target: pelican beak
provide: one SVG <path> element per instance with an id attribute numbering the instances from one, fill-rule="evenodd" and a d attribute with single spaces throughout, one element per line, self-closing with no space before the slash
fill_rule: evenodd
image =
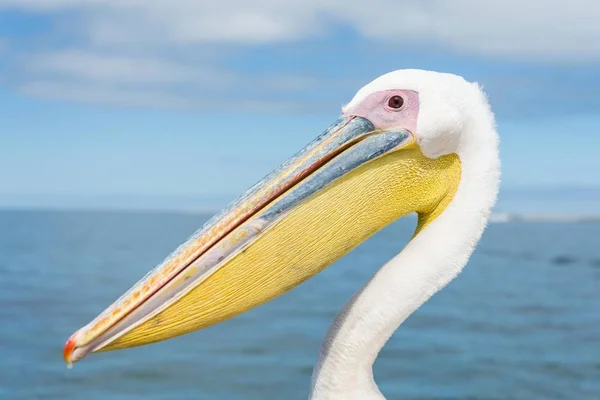
<path id="1" fill-rule="evenodd" d="M 460 163 L 454 154 L 431 160 L 424 156 L 417 145 L 411 132 L 404 130 L 379 130 L 366 118 L 354 116 L 343 116 L 306 147 L 261 181 L 211 220 L 95 319 L 72 335 L 64 347 L 64 358 L 69 365 L 89 353 L 137 346 L 163 340 L 198 330 L 230 318 L 283 294 L 330 265 L 383 227 L 406 214 L 418 212 L 420 216 L 418 228 L 424 226 L 452 196 L 460 178 Z"/>

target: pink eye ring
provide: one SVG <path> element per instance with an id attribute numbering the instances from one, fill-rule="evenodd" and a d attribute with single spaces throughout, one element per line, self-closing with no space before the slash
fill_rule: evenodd
<path id="1" fill-rule="evenodd" d="M 393 95 L 395 96 L 390 97 L 388 101 L 388 107 L 389 107 L 393 109 L 401 109 L 404 104 L 404 98 L 398 95 Z"/>

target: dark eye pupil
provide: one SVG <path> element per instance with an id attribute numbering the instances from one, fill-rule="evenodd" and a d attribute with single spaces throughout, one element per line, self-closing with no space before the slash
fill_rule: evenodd
<path id="1" fill-rule="evenodd" d="M 388 106 L 391 108 L 398 109 L 402 107 L 404 103 L 404 99 L 400 96 L 396 95 L 391 97 L 388 102 Z"/>

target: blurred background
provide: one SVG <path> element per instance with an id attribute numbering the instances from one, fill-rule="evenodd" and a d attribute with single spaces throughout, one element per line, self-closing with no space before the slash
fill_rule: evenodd
<path id="1" fill-rule="evenodd" d="M 600 5 L 591 0 L 485 2 L 474 0 L 434 1 L 289 1 L 0 0 L 0 399 L 304 399 L 308 394 L 311 371 L 327 328 L 346 300 L 385 262 L 405 246 L 416 223 L 410 218 L 391 225 L 321 274 L 281 298 L 221 325 L 153 346 L 95 355 L 68 371 L 62 360 L 62 346 L 69 335 L 96 315 L 221 208 L 325 129 L 359 88 L 381 74 L 404 67 L 452 72 L 483 84 L 495 111 L 502 143 L 503 182 L 493 221 L 463 274 L 418 311 L 402 326 L 383 350 L 375 366 L 376 379 L 389 399 L 599 399 L 600 391 L 600 151 Z"/>

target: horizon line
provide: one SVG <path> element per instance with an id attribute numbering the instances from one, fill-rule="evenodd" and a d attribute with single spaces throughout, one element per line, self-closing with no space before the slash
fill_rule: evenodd
<path id="1" fill-rule="evenodd" d="M 137 214 L 189 214 L 213 216 L 220 212 L 224 208 L 196 208 L 170 207 L 140 207 L 136 208 L 115 206 L 111 207 L 102 206 L 98 207 L 90 206 L 12 206 L 0 205 L 0 213 L 13 212 L 37 212 L 42 213 L 46 212 L 69 213 L 114 213 Z M 492 210 L 489 219 L 490 223 L 523 222 L 600 222 L 600 212 L 596 213 L 569 214 L 554 212 L 540 212 L 536 213 L 530 212 L 514 212 L 496 211 Z M 409 217 L 415 217 L 416 213 L 414 212 L 407 215 Z"/>

